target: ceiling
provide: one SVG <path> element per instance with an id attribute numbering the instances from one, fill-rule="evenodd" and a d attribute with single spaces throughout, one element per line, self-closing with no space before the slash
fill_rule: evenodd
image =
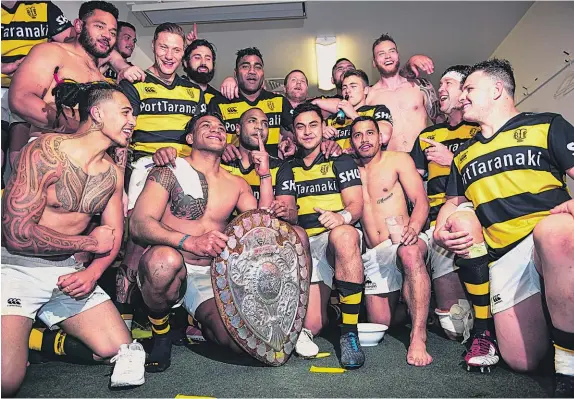
<path id="1" fill-rule="evenodd" d="M 306 72 L 310 82 L 310 93 L 318 94 L 315 52 L 315 38 L 319 35 L 337 35 L 337 57 L 346 57 L 368 73 L 373 82 L 378 78 L 378 74 L 371 64 L 371 44 L 381 33 L 388 33 L 395 38 L 403 63 L 411 55 L 418 53 L 426 54 L 434 60 L 436 73 L 430 78 L 435 84 L 444 69 L 453 64 L 472 63 L 488 58 L 495 50 L 534 2 L 507 1 L 460 2 L 404 1 L 307 1 L 307 19 L 301 20 L 198 25 L 199 36 L 213 42 L 217 50 L 217 63 L 214 81 L 216 88 L 223 78 L 232 74 L 235 60 L 235 52 L 241 48 L 255 46 L 263 52 L 266 78 L 281 78 L 292 69 L 301 69 Z M 138 31 L 138 48 L 152 61 L 151 42 L 154 28 L 143 28 L 130 11 L 126 3 L 114 2 L 120 9 L 120 18 L 134 24 Z M 71 2 L 55 2 L 62 8 L 70 9 Z M 145 68 L 150 65 L 139 65 Z"/>

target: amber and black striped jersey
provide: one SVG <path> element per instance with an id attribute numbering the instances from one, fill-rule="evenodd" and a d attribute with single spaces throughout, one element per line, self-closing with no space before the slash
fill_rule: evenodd
<path id="1" fill-rule="evenodd" d="M 565 172 L 574 166 L 574 127 L 561 116 L 553 113 L 522 113 L 512 118 L 489 139 L 484 138 L 481 132 L 463 144 L 455 155 L 447 185 L 446 196 L 465 196 L 473 203 L 485 237 L 492 260 L 498 259 L 514 247 L 532 232 L 537 223 L 548 214 L 550 209 L 570 199 L 565 180 Z"/>
<path id="2" fill-rule="evenodd" d="M 424 151 L 431 145 L 421 140 L 423 138 L 433 140 L 446 146 L 454 154 L 461 145 L 476 134 L 480 129 L 477 124 L 462 121 L 459 125 L 451 126 L 445 122 L 428 127 L 421 132 L 412 149 L 411 155 L 418 170 L 423 170 L 427 173 L 426 177 L 427 183 L 427 193 L 430 204 L 429 218 L 431 227 L 435 225 L 437 216 L 441 207 L 446 201 L 446 186 L 450 170 L 450 166 L 443 166 L 433 162 L 429 162 L 426 157 Z"/>
<path id="3" fill-rule="evenodd" d="M 176 75 L 174 81 L 169 85 L 146 71 L 146 80 L 131 83 L 123 79 L 120 83 L 120 87 L 129 100 L 134 110 L 134 114 L 137 118 L 131 146 L 134 152 L 134 159 L 154 153 L 157 149 L 169 146 L 175 148 L 178 152 L 178 156 L 183 157 L 190 154 L 191 148 L 185 141 L 185 128 L 190 119 L 197 116 L 206 110 L 203 93 L 198 85 Z"/>
<path id="4" fill-rule="evenodd" d="M 344 209 L 341 192 L 347 188 L 354 186 L 361 185 L 361 181 L 358 167 L 352 158 L 345 154 L 335 158 L 325 159 L 324 154 L 320 153 L 310 166 L 306 166 L 302 158 L 294 158 L 289 161 L 292 168 L 297 192 L 298 224 L 305 229 L 309 237 L 319 234 L 327 230 L 318 220 L 320 215 L 313 208 L 318 207 L 328 211 L 337 212 Z"/>
<path id="5" fill-rule="evenodd" d="M 14 62 L 27 55 L 34 45 L 46 42 L 53 37 L 73 26 L 59 8 L 50 1 L 18 1 L 13 8 L 9 8 L 2 4 L 1 25 L 1 36 L 2 42 L 1 49 L 2 63 L 9 63 Z M 10 86 L 11 78 L 3 73 L 1 76 L 1 85 L 6 88 Z"/>
<path id="6" fill-rule="evenodd" d="M 117 80 L 118 75 L 116 71 L 110 65 L 106 71 L 103 74 L 107 81 L 111 83 L 115 83 Z M 132 62 L 126 61 L 130 66 L 133 66 Z"/>
<path id="7" fill-rule="evenodd" d="M 207 88 L 204 92 L 204 97 L 206 106 L 207 105 L 209 105 L 212 99 L 215 98 L 219 99 L 221 101 L 225 101 L 225 97 L 217 90 L 212 86 L 208 84 Z M 181 75 L 182 79 L 186 80 L 191 81 L 187 75 Z"/>
<path id="8" fill-rule="evenodd" d="M 351 148 L 351 143 L 350 139 L 351 135 L 351 125 L 353 120 L 347 117 L 342 125 L 336 122 L 337 118 L 336 114 L 331 114 L 326 121 L 327 126 L 332 126 L 336 128 L 339 134 L 334 139 L 341 147 L 343 149 Z M 368 116 L 372 117 L 377 121 L 386 121 L 392 124 L 392 119 L 390 111 L 385 105 L 364 105 L 355 110 L 361 116 Z"/>
<path id="9" fill-rule="evenodd" d="M 241 115 L 246 111 L 255 107 L 259 108 L 267 115 L 269 122 L 269 133 L 267 143 L 264 147 L 271 156 L 278 157 L 278 145 L 280 141 L 280 127 L 291 131 L 292 117 L 292 108 L 288 100 L 282 95 L 263 90 L 255 101 L 251 102 L 240 93 L 239 99 L 229 100 L 224 97 L 214 99 L 210 103 L 209 107 L 212 112 L 219 112 L 224 119 L 227 132 L 227 142 L 236 146 L 240 145 L 236 131 Z"/>
<path id="10" fill-rule="evenodd" d="M 296 197 L 296 190 L 294 184 L 294 179 L 291 165 L 287 162 L 271 158 L 269 160 L 270 173 L 275 196 L 286 195 L 291 195 Z M 256 199 L 259 201 L 260 197 L 260 179 L 253 164 L 249 168 L 245 169 L 238 158 L 230 164 L 221 164 L 222 167 L 233 175 L 241 177 L 250 185 Z"/>

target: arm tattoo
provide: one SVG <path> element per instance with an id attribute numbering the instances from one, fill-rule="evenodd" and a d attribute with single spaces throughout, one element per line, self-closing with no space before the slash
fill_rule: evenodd
<path id="1" fill-rule="evenodd" d="M 159 184 L 170 194 L 176 182 L 176 179 L 174 175 L 171 170 L 167 167 L 154 167 L 148 174 L 147 180 L 153 181 Z"/>
<path id="2" fill-rule="evenodd" d="M 116 147 L 114 150 L 114 154 L 113 159 L 117 166 L 121 168 L 123 170 L 125 170 L 127 163 L 128 153 L 128 149 L 125 147 Z"/>
<path id="3" fill-rule="evenodd" d="M 433 123 L 438 123 L 437 119 L 442 115 L 440 111 L 440 103 L 435 90 L 431 83 L 426 79 L 421 78 L 414 80 L 419 87 L 424 96 L 425 102 L 425 106 L 429 117 Z"/>
<path id="4" fill-rule="evenodd" d="M 16 167 L 8 183 L 2 203 L 3 211 L 2 220 L 4 241 L 7 249 L 12 252 L 27 255 L 50 255 L 71 254 L 83 251 L 90 251 L 97 243 L 96 239 L 88 236 L 72 236 L 60 233 L 52 229 L 38 225 L 47 204 L 47 191 L 50 186 L 58 182 L 69 167 L 69 160 L 59 149 L 60 144 L 65 137 L 59 136 L 38 139 L 23 149 L 21 153 Z"/>

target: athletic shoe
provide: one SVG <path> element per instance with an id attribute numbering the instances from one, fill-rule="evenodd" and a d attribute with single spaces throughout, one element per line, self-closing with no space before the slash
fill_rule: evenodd
<path id="1" fill-rule="evenodd" d="M 344 368 L 349 369 L 354 369 L 359 368 L 364 365 L 365 360 L 365 356 L 362 350 L 357 333 L 353 332 L 349 332 L 341 336 L 340 340 L 341 354 L 341 363 Z"/>
<path id="2" fill-rule="evenodd" d="M 482 373 L 491 371 L 490 367 L 496 365 L 499 361 L 499 357 L 495 339 L 491 335 L 490 331 L 486 330 L 486 331 L 471 336 L 470 341 L 470 345 L 465 356 L 465 361 L 467 365 L 467 371 L 479 368 Z"/>
<path id="3" fill-rule="evenodd" d="M 145 362 L 146 354 L 142 345 L 135 341 L 130 344 L 121 344 L 118 354 L 111 359 L 111 363 L 115 363 L 111 379 L 110 387 L 116 387 L 137 386 L 142 385 L 145 381 L 145 370 L 144 366 Z"/>
<path id="4" fill-rule="evenodd" d="M 557 372 L 555 376 L 556 385 L 555 390 L 554 397 L 559 398 L 574 398 L 574 376 L 561 374 Z"/>
<path id="5" fill-rule="evenodd" d="M 188 341 L 191 342 L 206 342 L 206 340 L 203 335 L 201 330 L 194 326 L 190 325 L 188 325 L 186 331 L 186 336 Z"/>
<path id="6" fill-rule="evenodd" d="M 313 336 L 310 330 L 303 328 L 298 338 L 297 342 L 295 346 L 295 350 L 298 355 L 304 358 L 309 358 L 314 357 L 318 354 L 319 350 L 318 346 L 313 342 Z"/>

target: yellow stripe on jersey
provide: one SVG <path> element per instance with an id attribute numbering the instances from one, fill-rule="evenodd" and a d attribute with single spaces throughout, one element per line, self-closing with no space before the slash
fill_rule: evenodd
<path id="1" fill-rule="evenodd" d="M 137 142 L 132 144 L 132 150 L 139 151 L 151 154 L 154 154 L 158 149 L 166 147 L 172 147 L 176 149 L 178 157 L 185 157 L 191 154 L 191 148 L 188 144 L 170 143 L 166 142 L 148 143 Z"/>
<path id="2" fill-rule="evenodd" d="M 466 156 L 457 158 L 457 165 L 459 170 L 464 168 L 469 162 L 482 155 L 487 151 L 497 151 L 517 147 L 527 147 L 525 146 L 539 147 L 546 150 L 547 148 L 549 123 L 523 127 L 519 132 L 511 131 L 500 132 L 493 140 L 483 144 L 479 142 L 475 143 L 465 151 Z"/>
<path id="3" fill-rule="evenodd" d="M 344 124 L 340 124 L 336 122 L 336 114 L 333 114 L 326 119 L 327 126 L 331 126 L 337 129 L 338 135 L 334 140 L 344 149 L 351 148 L 351 127 L 353 120 L 349 118 L 345 118 Z M 365 105 L 356 109 L 359 116 L 366 116 L 373 117 L 377 122 L 386 121 L 392 124 L 392 119 L 388 108 L 382 105 Z"/>
<path id="4" fill-rule="evenodd" d="M 254 195 L 259 202 L 260 196 L 260 178 L 254 168 L 248 172 L 244 174 L 239 167 L 231 165 L 221 164 L 221 167 L 226 170 L 231 174 L 242 178 L 250 185 Z M 270 171 L 272 182 L 274 188 L 276 184 L 276 179 L 280 164 L 275 165 L 273 168 L 270 164 Z"/>
<path id="5" fill-rule="evenodd" d="M 531 170 L 514 170 L 500 173 L 474 181 L 467 189 L 465 193 L 467 198 L 476 204 L 483 204 L 498 199 L 510 197 L 525 193 L 540 193 L 560 187 L 564 184 L 550 173 L 545 171 Z M 484 187 L 490 188 L 484 191 Z"/>
<path id="6" fill-rule="evenodd" d="M 550 211 L 540 211 L 492 225 L 486 228 L 483 228 L 485 240 L 489 247 L 495 249 L 502 249 L 518 242 L 532 232 L 537 223 L 543 218 L 549 215 Z"/>

